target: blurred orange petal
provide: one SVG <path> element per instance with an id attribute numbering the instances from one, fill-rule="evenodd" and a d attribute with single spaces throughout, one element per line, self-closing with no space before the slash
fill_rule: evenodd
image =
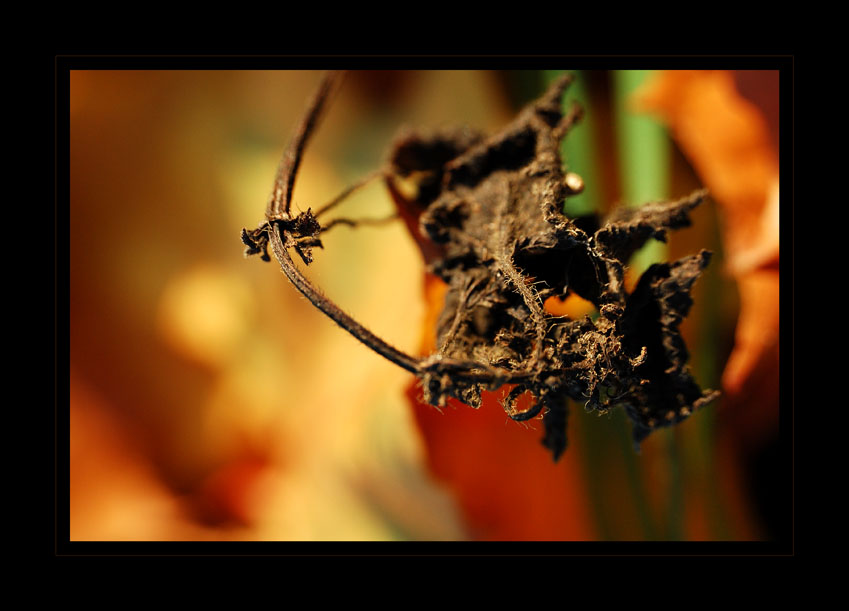
<path id="1" fill-rule="evenodd" d="M 726 498 L 737 500 L 734 519 L 740 530 L 755 532 L 742 500 L 752 485 L 753 474 L 739 471 L 754 469 L 752 459 L 778 436 L 779 311 L 779 168 L 777 156 L 777 71 L 666 71 L 657 73 L 637 95 L 642 109 L 658 114 L 670 129 L 680 147 L 719 206 L 727 270 L 737 281 L 740 303 L 734 346 L 722 376 L 724 398 L 721 404 L 718 462 Z"/>
<path id="2" fill-rule="evenodd" d="M 218 538 L 213 534 L 193 524 L 184 511 L 180 500 L 159 479 L 153 465 L 134 441 L 132 435 L 96 393 L 85 385 L 72 372 L 70 388 L 70 537 L 71 541 L 144 540 L 180 540 Z"/>
<path id="3" fill-rule="evenodd" d="M 731 71 L 682 71 L 660 71 L 636 96 L 640 108 L 660 115 L 723 211 L 723 235 L 730 269 L 736 274 L 745 270 L 742 264 L 753 252 L 761 249 L 764 242 L 774 246 L 774 253 L 763 253 L 762 259 L 777 253 L 777 224 L 763 218 L 770 212 L 770 196 L 778 179 L 778 161 L 772 149 L 769 126 L 757 106 L 739 94 Z M 748 261 L 749 269 L 755 263 Z"/>
<path id="4" fill-rule="evenodd" d="M 779 254 L 778 191 L 779 169 L 770 134 L 770 126 L 760 108 L 739 93 L 734 74 L 729 71 L 666 71 L 658 73 L 638 95 L 641 108 L 659 114 L 672 131 L 675 138 L 719 206 L 722 214 L 723 240 L 728 268 L 737 280 L 740 292 L 740 312 L 733 351 L 722 380 L 726 395 L 733 399 L 745 391 L 744 387 L 758 363 L 771 360 L 778 352 L 779 289 L 778 258 Z"/>
<path id="5" fill-rule="evenodd" d="M 273 464 L 270 449 L 255 443 L 245 442 L 243 448 L 233 457 L 209 475 L 194 494 L 192 499 L 196 510 L 204 521 L 212 525 L 233 524 L 248 526 L 255 522 L 260 512 L 261 502 L 265 497 L 261 485 Z"/>

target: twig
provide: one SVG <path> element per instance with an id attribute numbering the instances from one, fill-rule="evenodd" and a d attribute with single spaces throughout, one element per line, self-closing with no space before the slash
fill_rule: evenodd
<path id="1" fill-rule="evenodd" d="M 305 147 L 311 136 L 319 120 L 330 92 L 339 82 L 342 75 L 338 72 L 328 72 L 323 78 L 318 90 L 310 104 L 307 114 L 301 122 L 286 151 L 279 165 L 275 178 L 275 184 L 267 208 L 266 215 L 269 221 L 277 219 L 289 219 L 292 195 L 295 180 Z"/>
<path id="2" fill-rule="evenodd" d="M 335 226 L 340 225 L 346 225 L 354 228 L 361 225 L 381 225 L 390 222 L 399 218 L 399 214 L 395 213 L 386 217 L 380 218 L 351 219 L 343 218 L 336 218 L 321 227 L 321 233 L 323 233 Z"/>
<path id="3" fill-rule="evenodd" d="M 317 218 L 333 208 L 357 190 L 364 186 L 374 179 L 378 177 L 384 176 L 385 173 L 381 168 L 369 174 L 352 185 L 347 188 L 334 199 L 317 210 L 315 217 Z"/>
<path id="4" fill-rule="evenodd" d="M 399 366 L 412 373 L 419 373 L 423 367 L 421 361 L 393 347 L 360 324 L 324 295 L 305 278 L 297 268 L 288 253 L 279 223 L 273 223 L 270 238 L 272 249 L 283 271 L 295 287 L 317 308 L 323 312 L 341 327 L 379 354 Z"/>

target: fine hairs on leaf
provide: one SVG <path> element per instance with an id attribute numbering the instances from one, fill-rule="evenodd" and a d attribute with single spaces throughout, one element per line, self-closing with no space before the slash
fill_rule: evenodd
<path id="1" fill-rule="evenodd" d="M 387 163 L 315 213 L 310 209 L 293 216 L 291 209 L 292 190 L 304 150 L 341 75 L 335 72 L 325 75 L 280 163 L 264 221 L 253 231 L 241 230 L 246 253 L 270 261 L 269 248 L 291 282 L 311 303 L 372 350 L 420 378 L 425 401 L 441 408 L 451 397 L 475 409 L 481 405 L 481 393 L 511 385 L 502 405 L 510 418 L 519 422 L 542 416 L 544 429 L 543 444 L 557 461 L 567 446 L 566 427 L 570 400 L 598 413 L 622 407 L 631 421 L 635 446 L 655 429 L 680 422 L 717 397 L 719 391 L 701 390 L 686 366 L 689 356 L 678 327 L 692 305 L 690 290 L 711 259 L 706 250 L 670 263 L 653 264 L 643 273 L 632 293 L 626 291 L 624 279 L 627 261 L 650 238 L 665 241 L 667 231 L 690 225 L 689 212 L 703 201 L 707 193 L 701 190 L 674 201 L 619 209 L 605 219 L 593 217 L 571 219 L 563 214 L 564 201 L 584 188 L 581 178 L 563 170 L 559 144 L 583 114 L 576 104 L 563 111 L 562 99 L 572 79 L 565 75 L 496 135 L 487 136 L 470 129 L 401 132 L 392 143 Z M 437 327 L 437 353 L 421 358 L 405 354 L 371 332 L 331 301 L 298 270 L 288 252 L 293 248 L 306 265 L 312 262 L 312 249 L 323 246 L 319 235 L 334 225 L 377 222 L 337 218 L 322 225 L 318 219 L 358 188 L 381 177 L 424 255 L 429 269 L 449 286 Z M 573 293 L 595 304 L 599 316 L 573 319 L 548 313 L 542 304 L 550 297 L 564 298 Z M 534 406 L 519 412 L 516 401 L 527 391 L 535 398 Z M 416 181 L 414 196 L 402 195 L 401 180 Z"/>

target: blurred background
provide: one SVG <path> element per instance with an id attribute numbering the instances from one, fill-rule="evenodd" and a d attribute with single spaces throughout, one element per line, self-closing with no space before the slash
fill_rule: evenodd
<path id="1" fill-rule="evenodd" d="M 586 117 L 564 142 L 564 163 L 585 178 L 586 191 L 566 203 L 567 213 L 576 214 L 686 195 L 696 188 L 709 187 L 712 198 L 693 213 L 693 226 L 637 253 L 632 277 L 652 261 L 674 259 L 708 247 L 716 256 L 694 289 L 695 304 L 683 327 L 695 376 L 703 387 L 722 389 L 723 397 L 674 429 L 654 433 L 635 454 L 623 413 L 598 418 L 573 404 L 569 424 L 570 447 L 557 464 L 543 448 L 541 423 L 512 423 L 493 399 L 478 410 L 422 406 L 412 376 L 367 349 L 310 305 L 286 280 L 276 263 L 244 258 L 239 232 L 261 221 L 280 156 L 322 75 L 312 71 L 91 71 L 70 74 L 70 540 L 762 540 L 784 535 L 790 499 L 786 453 L 778 450 L 778 71 L 578 71 L 565 99 L 581 101 Z M 294 190 L 294 210 L 315 209 L 384 162 L 393 135 L 400 127 L 467 125 L 494 133 L 560 73 L 552 71 L 366 71 L 347 73 L 307 151 Z M 427 276 L 417 247 L 400 221 L 379 226 L 333 228 L 306 273 L 328 296 L 375 333 L 409 354 L 426 352 L 441 291 Z M 347 218 L 378 218 L 395 212 L 385 186 L 374 181 L 336 210 Z"/>

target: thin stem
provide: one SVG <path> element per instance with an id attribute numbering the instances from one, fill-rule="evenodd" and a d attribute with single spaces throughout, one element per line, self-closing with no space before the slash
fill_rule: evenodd
<path id="1" fill-rule="evenodd" d="M 291 237 L 282 235 L 279 223 L 271 223 L 269 238 L 273 251 L 284 273 L 296 288 L 317 308 L 361 342 L 391 362 L 416 375 L 421 375 L 432 370 L 446 372 L 450 370 L 453 375 L 469 383 L 491 385 L 498 384 L 527 382 L 532 380 L 536 374 L 530 370 L 516 373 L 475 362 L 446 359 L 439 356 L 421 359 L 409 355 L 392 346 L 377 336 L 355 320 L 328 298 L 305 277 L 295 265 L 288 253 L 288 246 L 292 246 Z"/>
<path id="2" fill-rule="evenodd" d="M 669 188 L 669 145 L 667 136 L 659 123 L 650 117 L 637 115 L 629 109 L 628 100 L 632 93 L 648 77 L 649 71 L 613 70 L 614 118 L 618 143 L 622 197 L 633 206 L 638 202 L 663 200 L 667 197 Z M 634 452 L 625 452 L 626 464 L 630 478 L 632 493 L 649 539 L 653 539 L 658 535 L 648 498 L 646 483 L 635 460 Z M 665 259 L 665 248 L 661 242 L 650 240 L 630 261 L 631 271 L 637 278 L 653 263 Z M 676 494 L 674 487 L 677 466 L 669 452 L 666 465 L 670 472 L 670 484 L 666 491 L 670 501 L 674 506 Z M 674 528 L 669 521 L 669 529 Z"/>
<path id="3" fill-rule="evenodd" d="M 340 80 L 340 72 L 328 72 L 323 78 L 318 90 L 311 102 L 306 115 L 299 125 L 295 134 L 292 138 L 278 167 L 273 190 L 269 202 L 266 213 L 269 220 L 280 218 L 289 218 L 293 189 L 296 175 L 303 156 L 303 152 L 318 122 L 327 100 L 331 91 Z M 281 206 L 283 210 L 281 215 Z"/>
<path id="4" fill-rule="evenodd" d="M 288 253 L 288 248 L 296 244 L 289 232 L 283 232 L 279 223 L 273 221 L 289 221 L 291 200 L 295 180 L 305 147 L 315 129 L 330 93 L 339 81 L 340 75 L 336 72 L 330 72 L 325 75 L 281 161 L 275 177 L 275 185 L 267 207 L 268 235 L 274 253 L 283 271 L 295 287 L 316 307 L 359 340 L 376 352 L 407 371 L 419 375 L 433 368 L 454 370 L 459 376 L 474 383 L 510 382 L 513 377 L 524 380 L 525 374 L 515 376 L 509 372 L 495 371 L 488 367 L 477 363 L 432 359 L 424 360 L 413 357 L 393 347 L 360 324 L 323 294 L 298 270 Z M 325 213 L 354 191 L 383 172 L 376 171 L 353 185 L 320 210 L 318 214 Z M 339 223 L 355 223 L 339 218 L 324 227 L 322 232 Z"/>
<path id="5" fill-rule="evenodd" d="M 364 186 L 374 179 L 384 175 L 384 170 L 378 169 L 348 187 L 334 199 L 320 208 L 315 213 L 315 217 L 317 218 L 333 208 L 357 190 Z"/>
<path id="6" fill-rule="evenodd" d="M 316 307 L 359 340 L 387 359 L 406 370 L 415 374 L 420 372 L 422 368 L 422 361 L 404 353 L 390 345 L 367 329 L 342 310 L 315 287 L 304 277 L 294 264 L 283 242 L 280 228 L 277 223 L 273 223 L 270 235 L 270 239 L 273 251 L 283 271 L 295 287 Z"/>
<path id="7" fill-rule="evenodd" d="M 353 228 L 362 225 L 379 225 L 388 223 L 399 218 L 397 213 L 386 217 L 380 218 L 353 219 L 341 218 L 337 218 L 332 220 L 325 225 L 321 227 L 320 232 L 323 233 L 335 226 L 340 225 L 347 225 Z"/>
<path id="8" fill-rule="evenodd" d="M 543 407 L 543 402 L 539 400 L 530 408 L 523 412 L 507 411 L 508 415 L 512 420 L 521 422 L 532 419 L 540 413 Z"/>
<path id="9" fill-rule="evenodd" d="M 677 430 L 668 429 L 666 433 L 665 448 L 668 462 L 669 478 L 666 523 L 666 539 L 673 541 L 682 540 L 684 535 L 684 513 L 685 507 L 683 483 L 681 469 L 682 456 L 677 436 Z"/>

